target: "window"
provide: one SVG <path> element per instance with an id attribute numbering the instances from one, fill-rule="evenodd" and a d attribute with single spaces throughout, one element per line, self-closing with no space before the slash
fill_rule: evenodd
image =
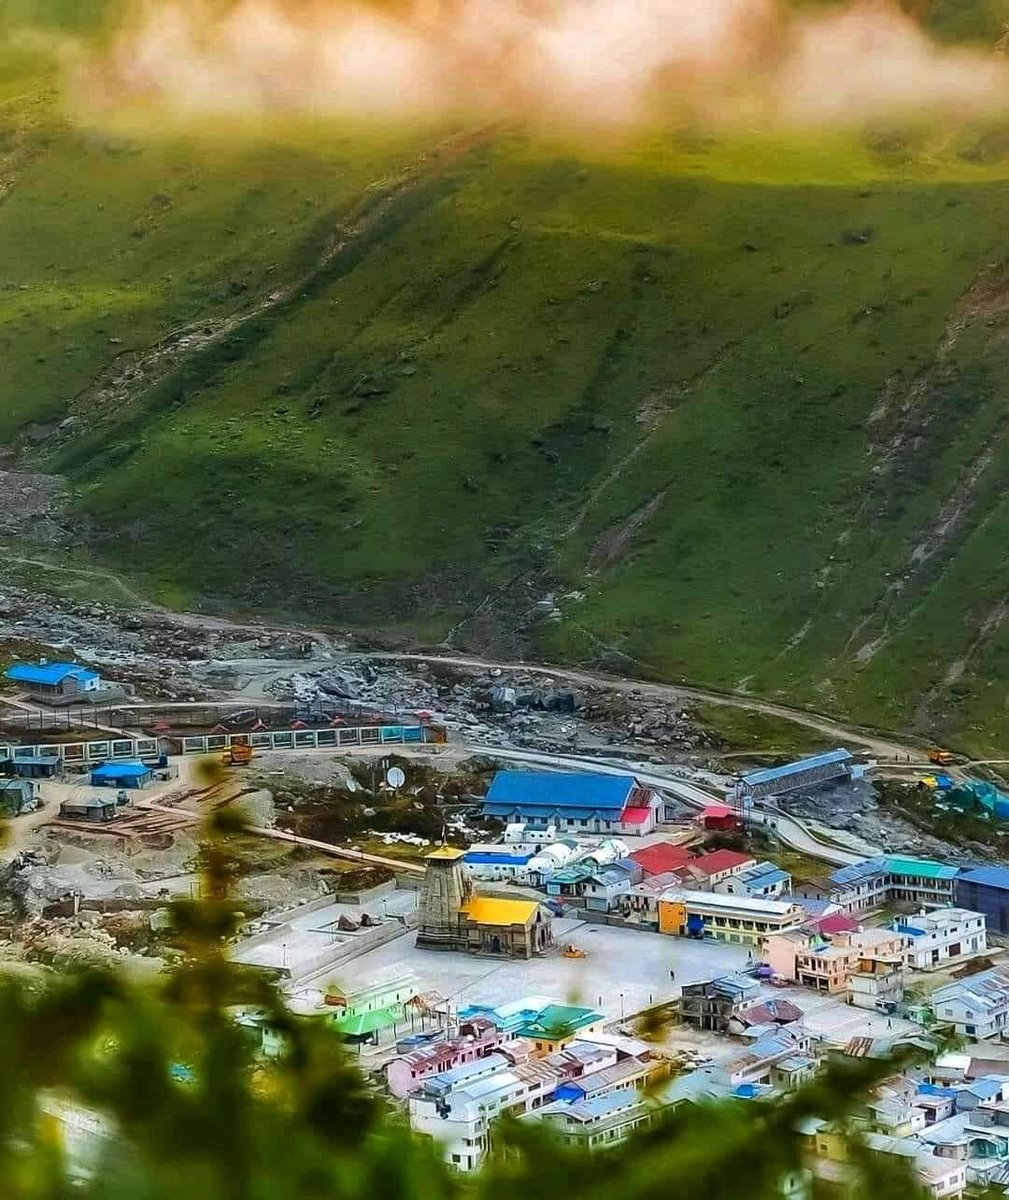
<path id="1" fill-rule="evenodd" d="M 462 1156 L 458 1154 L 452 1154 L 452 1162 L 455 1164 L 460 1164 L 462 1160 Z"/>

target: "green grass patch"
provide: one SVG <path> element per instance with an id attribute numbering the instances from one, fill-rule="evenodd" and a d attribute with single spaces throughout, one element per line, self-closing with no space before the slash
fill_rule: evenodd
<path id="1" fill-rule="evenodd" d="M 737 767 L 741 765 L 741 755 L 752 756 L 754 762 L 786 760 L 835 748 L 835 743 L 815 730 L 785 718 L 728 704 L 707 703 L 694 706 L 691 711 L 692 718 L 719 739 L 723 750 L 733 754 Z"/>

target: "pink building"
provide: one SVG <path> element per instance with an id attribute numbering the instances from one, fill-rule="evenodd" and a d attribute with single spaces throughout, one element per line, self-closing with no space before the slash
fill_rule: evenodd
<path id="1" fill-rule="evenodd" d="M 900 959 L 907 939 L 891 930 L 874 928 L 839 931 L 830 936 L 808 925 L 769 935 L 763 941 L 763 958 L 775 974 L 815 990 L 835 994 L 848 993 L 852 972 L 862 960 L 870 961 Z"/>
<path id="2" fill-rule="evenodd" d="M 401 1099 L 420 1086 L 427 1077 L 458 1067 L 489 1055 L 501 1045 L 504 1037 L 491 1020 L 483 1017 L 476 1017 L 460 1025 L 459 1035 L 394 1058 L 385 1066 L 387 1085 L 392 1095 Z"/>

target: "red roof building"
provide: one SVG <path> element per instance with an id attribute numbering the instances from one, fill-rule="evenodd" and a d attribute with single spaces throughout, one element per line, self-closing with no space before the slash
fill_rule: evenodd
<path id="1" fill-rule="evenodd" d="M 657 842 L 632 853 L 630 857 L 640 865 L 646 876 L 665 874 L 683 866 L 691 859 L 691 852 L 687 847 L 668 842 Z"/>
<path id="2" fill-rule="evenodd" d="M 740 814 L 730 806 L 721 804 L 714 804 L 706 807 L 699 815 L 699 820 L 705 829 L 730 831 L 740 828 L 742 824 Z"/>
<path id="3" fill-rule="evenodd" d="M 838 912 L 817 919 L 810 923 L 817 931 L 825 935 L 858 931 L 859 923 L 846 913 Z"/>
<path id="4" fill-rule="evenodd" d="M 741 870 L 745 867 L 755 864 L 755 860 L 751 855 L 726 849 L 719 849 L 700 856 L 689 863 L 692 867 L 705 873 L 713 884 Z"/>

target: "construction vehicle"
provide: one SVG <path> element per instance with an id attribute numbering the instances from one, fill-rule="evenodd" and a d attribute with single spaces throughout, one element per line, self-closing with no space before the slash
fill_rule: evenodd
<path id="1" fill-rule="evenodd" d="M 927 756 L 929 761 L 937 765 L 944 766 L 952 765 L 954 761 L 954 756 L 950 751 L 945 749 L 934 748 L 927 751 Z"/>
<path id="2" fill-rule="evenodd" d="M 253 756 L 253 748 L 247 743 L 234 743 L 223 753 L 222 760 L 222 764 L 233 766 L 248 765 Z"/>

